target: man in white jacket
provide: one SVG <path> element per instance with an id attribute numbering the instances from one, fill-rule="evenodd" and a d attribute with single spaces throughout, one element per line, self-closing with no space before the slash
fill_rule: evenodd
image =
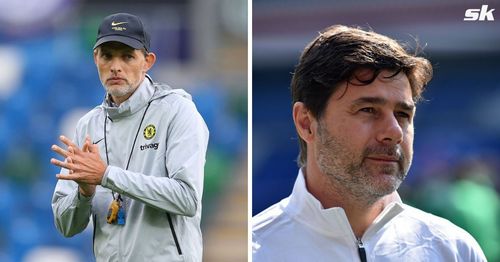
<path id="1" fill-rule="evenodd" d="M 395 40 L 373 32 L 344 26 L 333 26 L 326 29 L 306 47 L 302 54 L 292 79 L 293 118 L 300 142 L 299 173 L 292 192 L 289 197 L 263 211 L 253 218 L 253 261 L 472 261 L 486 261 L 483 253 L 476 241 L 465 231 L 446 220 L 403 204 L 396 191 L 406 176 L 412 162 L 414 131 L 413 122 L 416 106 L 426 85 L 432 77 L 432 67 L 428 60 L 408 54 Z"/>
<path id="2" fill-rule="evenodd" d="M 99 28 L 94 51 L 94 59 L 106 96 L 102 104 L 96 107 L 78 121 L 74 142 L 61 135 L 60 140 L 68 147 L 51 146 L 53 150 L 63 157 L 64 161 L 52 158 L 50 163 L 62 167 L 52 200 L 52 206 L 56 227 L 67 238 L 84 231 L 92 218 L 94 229 L 94 254 L 97 261 L 202 261 L 202 240 L 200 226 L 204 165 L 208 139 L 208 131 L 202 118 L 187 93 L 153 81 L 146 73 L 153 65 L 156 59 L 150 48 L 149 36 L 138 16 L 118 12 L 105 18 Z"/>

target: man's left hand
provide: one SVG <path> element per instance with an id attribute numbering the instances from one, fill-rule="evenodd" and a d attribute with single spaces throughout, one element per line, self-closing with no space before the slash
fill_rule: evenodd
<path id="1" fill-rule="evenodd" d="M 100 185 L 107 166 L 105 162 L 100 157 L 98 146 L 91 143 L 89 137 L 87 136 L 82 149 L 81 149 L 69 139 L 61 135 L 59 140 L 69 147 L 65 150 L 57 145 L 52 145 L 52 150 L 66 159 L 65 162 L 52 158 L 51 163 L 55 165 L 69 170 L 69 174 L 58 174 L 55 176 L 59 179 L 68 180 L 72 180 L 80 184 L 96 185 Z"/>

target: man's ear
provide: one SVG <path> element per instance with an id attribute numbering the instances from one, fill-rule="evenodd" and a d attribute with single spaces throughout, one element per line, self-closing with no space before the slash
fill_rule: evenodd
<path id="1" fill-rule="evenodd" d="M 95 65 L 97 66 L 97 59 L 98 51 L 99 47 L 97 47 L 97 48 L 93 50 L 93 56 Z"/>
<path id="2" fill-rule="evenodd" d="M 145 57 L 146 62 L 143 69 L 145 74 L 152 66 L 153 66 L 156 60 L 156 55 L 154 53 L 150 52 L 149 52 Z"/>
<path id="3" fill-rule="evenodd" d="M 316 119 L 312 116 L 311 112 L 307 109 L 304 103 L 300 102 L 296 102 L 293 106 L 293 118 L 296 129 L 298 134 L 305 142 L 309 143 L 313 142 L 315 135 Z"/>

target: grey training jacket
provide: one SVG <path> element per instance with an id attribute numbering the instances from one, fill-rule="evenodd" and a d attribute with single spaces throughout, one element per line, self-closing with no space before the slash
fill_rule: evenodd
<path id="1" fill-rule="evenodd" d="M 202 261 L 202 239 L 200 225 L 204 167 L 208 138 L 208 130 L 189 95 L 182 90 L 175 90 L 166 85 L 155 84 L 148 76 L 130 98 L 118 107 L 110 107 L 106 100 L 79 120 L 76 130 L 75 142 L 81 149 L 87 133 L 98 146 L 101 158 L 106 162 L 109 158 L 109 164 L 100 185 L 92 197 L 85 197 L 79 193 L 77 184 L 73 181 L 58 180 L 52 200 L 52 206 L 56 227 L 67 238 L 84 231 L 92 218 L 94 229 L 94 254 L 97 261 Z M 126 221 L 125 225 L 108 224 L 106 220 L 109 206 L 113 198 L 112 191 L 122 194 L 125 205 Z M 67 169 L 62 169 L 61 173 L 68 173 Z"/>

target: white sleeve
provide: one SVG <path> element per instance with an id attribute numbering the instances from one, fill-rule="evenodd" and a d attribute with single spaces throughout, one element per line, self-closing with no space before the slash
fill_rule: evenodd
<path id="1" fill-rule="evenodd" d="M 80 194 L 77 183 L 73 181 L 65 180 L 58 180 L 52 199 L 52 208 L 55 224 L 58 231 L 66 237 L 70 237 L 83 231 L 87 226 L 90 220 L 92 203 L 93 196 L 87 197 Z M 67 174 L 69 170 L 62 168 L 60 172 L 62 174 Z M 78 141 L 74 142 L 79 146 Z"/>

